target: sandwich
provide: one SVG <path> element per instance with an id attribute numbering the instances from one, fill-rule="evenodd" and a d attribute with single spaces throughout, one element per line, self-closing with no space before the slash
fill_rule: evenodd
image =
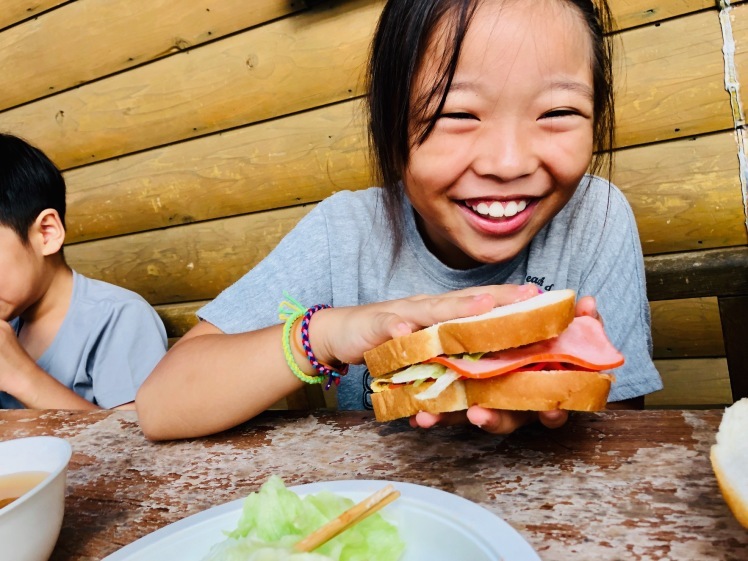
<path id="1" fill-rule="evenodd" d="M 748 425 L 748 398 L 743 398 L 736 402 L 725 410 L 716 437 L 716 443 L 711 447 L 710 454 L 711 464 L 717 480 L 722 496 L 739 523 L 748 529 L 748 461 L 748 439 L 744 436 Z"/>
<path id="2" fill-rule="evenodd" d="M 604 409 L 614 376 L 602 371 L 623 365 L 624 359 L 607 338 L 601 322 L 591 317 L 575 317 L 575 292 L 571 290 L 554 290 L 518 303 L 497 307 L 485 314 L 443 322 L 386 342 L 365 353 L 364 359 L 372 377 L 372 401 L 377 421 L 386 421 L 414 415 L 420 411 L 436 413 L 464 410 L 473 405 L 496 409 L 544 411 L 557 409 L 591 411 Z"/>

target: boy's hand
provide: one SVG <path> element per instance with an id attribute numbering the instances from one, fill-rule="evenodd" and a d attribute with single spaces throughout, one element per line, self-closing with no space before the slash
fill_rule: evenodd
<path id="1" fill-rule="evenodd" d="M 35 363 L 20 344 L 12 327 L 7 321 L 0 320 L 0 390 L 13 394 L 13 390 L 16 380 L 21 373 L 28 369 L 30 365 L 35 366 Z"/>

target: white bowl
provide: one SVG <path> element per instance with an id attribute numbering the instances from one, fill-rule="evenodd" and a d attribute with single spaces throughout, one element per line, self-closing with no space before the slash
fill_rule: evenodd
<path id="1" fill-rule="evenodd" d="M 70 444 L 63 439 L 46 436 L 39 436 L 0 442 L 0 476 L 23 472 L 48 472 L 48 476 L 30 490 L 0 510 L 0 550 L 2 559 L 17 561 L 47 561 L 52 552 L 60 532 L 63 519 L 67 468 L 72 452 Z"/>

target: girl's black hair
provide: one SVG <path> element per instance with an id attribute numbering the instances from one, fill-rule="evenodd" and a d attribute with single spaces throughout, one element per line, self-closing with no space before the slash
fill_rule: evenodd
<path id="1" fill-rule="evenodd" d="M 53 209 L 57 211 L 64 227 L 66 204 L 66 192 L 64 180 L 60 171 L 42 151 L 14 135 L 0 133 L 0 225 L 10 227 L 26 244 L 29 239 L 29 229 L 42 211 L 46 209 Z"/>
<path id="2" fill-rule="evenodd" d="M 373 166 L 385 194 L 385 206 L 395 245 L 395 257 L 401 248 L 403 228 L 400 210 L 404 193 L 400 182 L 408 163 L 412 134 L 417 145 L 423 143 L 431 132 L 442 109 L 454 75 L 465 35 L 475 12 L 483 0 L 389 0 L 384 8 L 372 43 L 367 71 L 368 95 L 369 139 Z M 612 45 L 608 34 L 612 29 L 612 19 L 605 0 L 557 0 L 574 7 L 582 16 L 589 30 L 592 47 L 593 101 L 594 120 L 593 137 L 595 154 L 590 169 L 593 174 L 606 168 L 609 175 L 612 167 L 612 150 L 615 126 L 612 69 Z M 444 55 L 437 68 L 437 77 L 424 95 L 412 103 L 411 92 L 415 77 L 423 61 L 424 54 L 437 29 L 444 34 Z"/>

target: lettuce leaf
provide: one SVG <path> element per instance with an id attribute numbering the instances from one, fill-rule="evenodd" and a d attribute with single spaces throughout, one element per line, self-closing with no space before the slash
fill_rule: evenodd
<path id="1" fill-rule="evenodd" d="M 322 492 L 302 498 L 286 488 L 279 476 L 272 476 L 261 488 L 259 492 L 250 494 L 244 502 L 241 516 L 235 529 L 229 533 L 227 539 L 213 546 L 203 561 L 371 561 L 398 561 L 404 549 L 404 545 L 395 527 L 377 514 L 370 516 L 323 545 L 312 553 L 297 553 L 292 550 L 294 544 L 353 505 L 353 501 L 330 492 Z"/>

